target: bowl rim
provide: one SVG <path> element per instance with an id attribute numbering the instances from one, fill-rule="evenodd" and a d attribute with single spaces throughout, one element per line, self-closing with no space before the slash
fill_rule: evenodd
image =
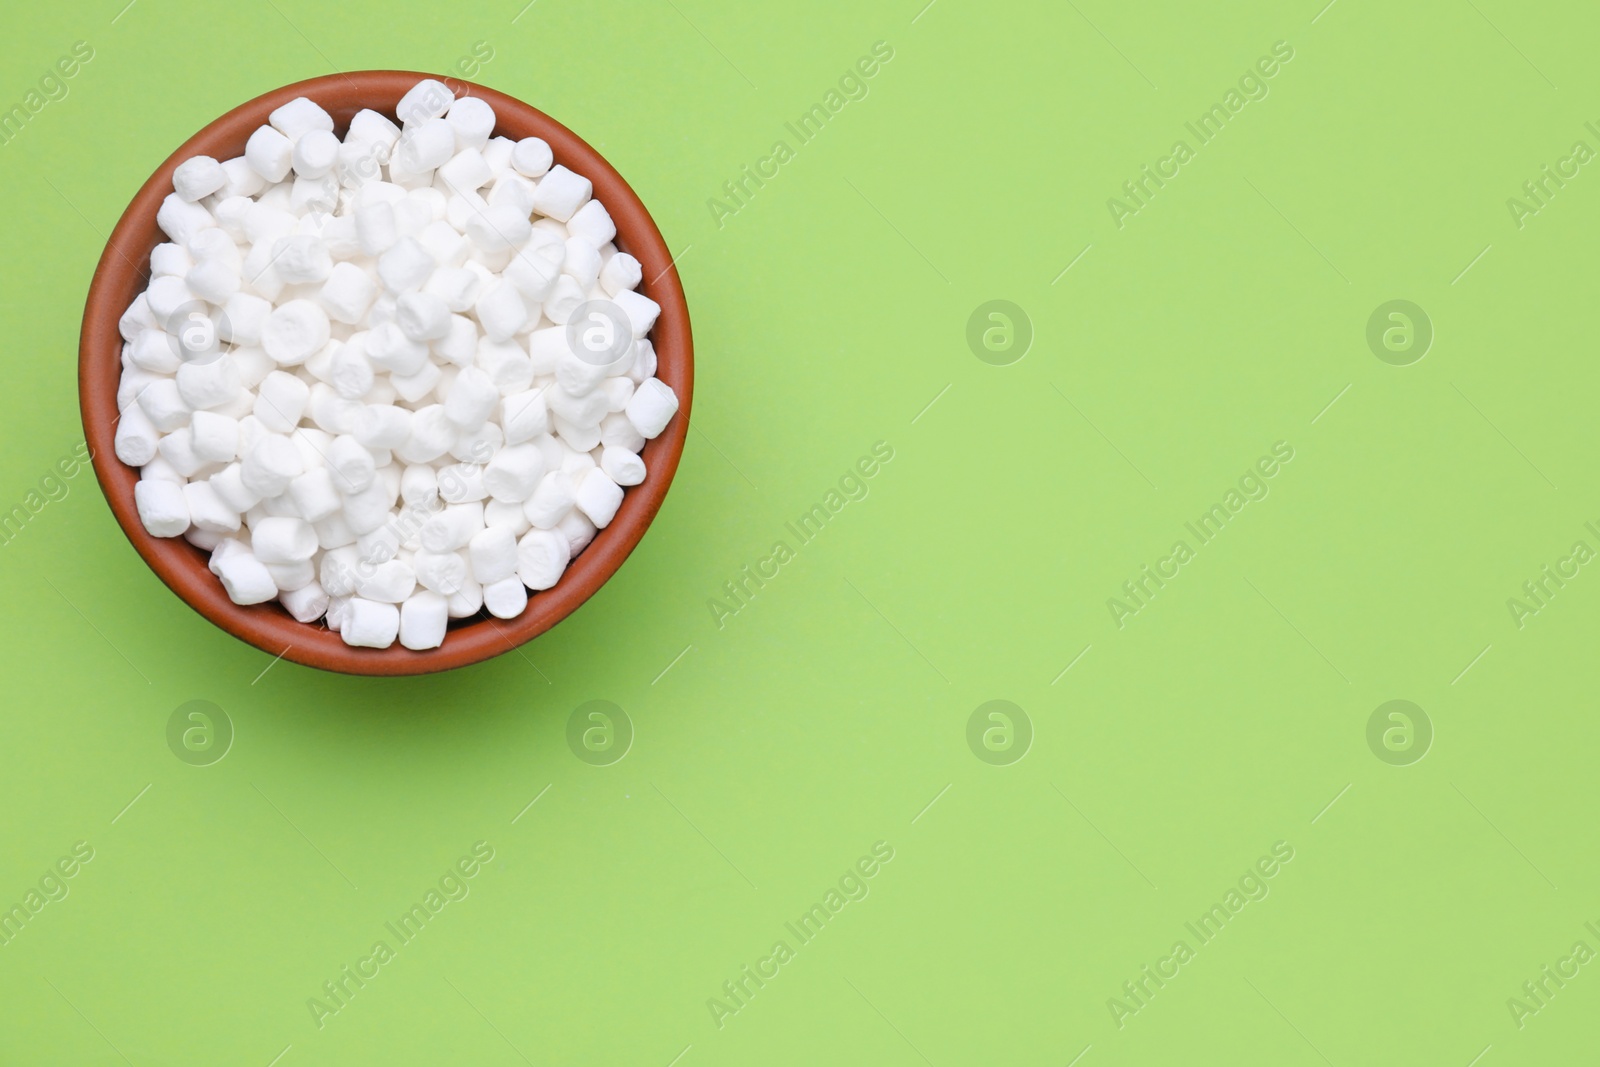
<path id="1" fill-rule="evenodd" d="M 400 70 L 364 70 L 320 76 L 286 85 L 248 100 L 208 123 L 176 149 L 141 186 L 119 219 L 97 264 L 87 296 L 79 345 L 79 409 L 97 481 L 123 533 L 151 570 L 183 601 L 219 628 L 269 654 L 307 666 L 340 673 L 375 676 L 424 674 L 467 666 L 504 653 L 547 631 L 582 605 L 622 566 L 660 509 L 678 467 L 687 436 L 693 389 L 693 347 L 686 299 L 673 257 L 644 203 L 608 160 L 573 131 L 533 106 L 492 88 L 446 75 Z M 665 430 L 642 449 L 648 475 L 641 484 L 628 488 L 615 518 L 568 567 L 554 588 L 530 594 L 527 608 L 514 619 L 499 620 L 482 613 L 467 620 L 454 620 L 442 646 L 417 653 L 396 643 L 385 649 L 350 647 L 323 623 L 305 624 L 291 618 L 276 600 L 253 606 L 234 605 L 207 566 L 208 554 L 182 538 L 156 538 L 144 530 L 133 499 L 140 472 L 115 456 L 116 396 L 122 374 L 120 320 L 130 302 L 147 286 L 150 250 L 166 239 L 154 220 L 178 164 L 196 154 L 225 159 L 242 154 L 246 139 L 278 106 L 304 95 L 329 111 L 342 134 L 354 112 L 368 107 L 393 117 L 396 103 L 407 90 L 426 77 L 445 83 L 457 97 L 473 94 L 491 105 L 496 113 L 495 136 L 544 138 L 556 162 L 588 178 L 617 226 L 617 245 L 640 260 L 644 280 L 638 289 L 662 307 L 651 337 L 659 360 L 656 376 L 674 388 L 681 406 Z"/>

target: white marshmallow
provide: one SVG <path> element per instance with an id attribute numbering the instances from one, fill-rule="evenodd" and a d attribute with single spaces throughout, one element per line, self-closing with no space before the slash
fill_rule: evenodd
<path id="1" fill-rule="evenodd" d="M 571 558 L 570 544 L 566 536 L 551 530 L 535 529 L 524 535 L 518 542 L 517 555 L 517 577 L 523 585 L 532 590 L 544 590 L 553 587 L 559 580 Z"/>
<path id="2" fill-rule="evenodd" d="M 400 624 L 400 611 L 396 605 L 389 603 L 380 603 L 358 597 L 350 599 L 343 615 L 340 635 L 346 644 L 356 647 L 386 648 L 393 644 L 398 633 Z"/>
<path id="3" fill-rule="evenodd" d="M 365 270 L 349 262 L 341 262 L 333 265 L 317 297 L 333 321 L 349 325 L 358 325 L 370 309 L 377 292 L 376 284 Z"/>
<path id="4" fill-rule="evenodd" d="M 627 418 L 639 432 L 648 439 L 652 439 L 661 433 L 678 409 L 679 401 L 672 389 L 657 378 L 649 378 L 640 384 L 624 410 Z"/>
<path id="5" fill-rule="evenodd" d="M 271 111 L 268 121 L 271 126 L 289 139 L 296 141 L 306 134 L 316 130 L 331 132 L 334 128 L 332 117 L 320 106 L 306 97 L 298 97 Z"/>
<path id="6" fill-rule="evenodd" d="M 338 160 L 341 142 L 330 130 L 310 129 L 296 141 L 292 158 L 292 167 L 299 176 L 312 179 L 321 178 L 329 174 Z"/>
<path id="7" fill-rule="evenodd" d="M 427 589 L 447 597 L 453 595 L 468 583 L 468 563 L 459 552 L 434 553 L 420 550 L 415 555 L 412 562 L 418 583 Z"/>
<path id="8" fill-rule="evenodd" d="M 183 485 L 178 481 L 141 479 L 135 486 L 135 504 L 142 523 L 151 535 L 157 537 L 174 537 L 183 533 L 190 525 L 190 518 Z"/>
<path id="9" fill-rule="evenodd" d="M 262 330 L 262 347 L 280 366 L 291 366 L 300 364 L 325 346 L 330 338 L 330 325 L 328 315 L 318 304 L 306 299 L 294 299 L 278 307 L 268 317 Z"/>
<path id="10" fill-rule="evenodd" d="M 469 543 L 468 553 L 473 579 L 486 587 L 515 575 L 518 561 L 518 550 L 516 536 L 506 527 L 488 526 L 473 536 Z"/>
<path id="11" fill-rule="evenodd" d="M 396 106 L 396 116 L 403 124 L 412 125 L 443 116 L 452 105 L 454 94 L 445 84 L 435 79 L 425 79 L 406 92 Z"/>
<path id="12" fill-rule="evenodd" d="M 407 171 L 417 174 L 434 170 L 449 161 L 456 151 L 455 131 L 449 122 L 441 118 L 434 118 L 413 126 L 408 124 L 395 149 L 395 160 Z"/>
<path id="13" fill-rule="evenodd" d="M 175 169 L 173 177 L 174 190 L 187 202 L 197 201 L 222 188 L 226 179 L 222 166 L 216 159 L 208 156 L 195 156 L 186 160 Z"/>
<path id="14" fill-rule="evenodd" d="M 389 291 L 397 293 L 410 289 L 419 288 L 435 270 L 436 260 L 412 237 L 403 237 L 379 257 L 377 269 L 380 279 Z"/>
<path id="15" fill-rule="evenodd" d="M 120 461 L 130 466 L 142 466 L 150 461 L 156 454 L 159 433 L 149 417 L 142 408 L 135 404 L 124 409 L 119 418 L 114 439 L 114 451 Z"/>
<path id="16" fill-rule="evenodd" d="M 618 292 L 635 289 L 642 280 L 642 267 L 639 261 L 627 253 L 617 253 L 604 264 L 598 279 L 599 283 L 608 296 L 615 297 Z"/>
<path id="17" fill-rule="evenodd" d="M 293 478 L 304 472 L 304 466 L 299 449 L 286 437 L 276 434 L 268 434 L 246 451 L 241 459 L 240 476 L 243 487 L 264 499 L 277 496 L 286 491 Z"/>
<path id="18" fill-rule="evenodd" d="M 541 177 L 549 171 L 553 160 L 553 155 L 549 145 L 538 137 L 529 137 L 518 141 L 512 151 L 510 159 L 511 166 L 520 174 L 532 178 Z"/>
<path id="19" fill-rule="evenodd" d="M 181 487 L 190 521 L 194 527 L 207 532 L 220 534 L 237 532 L 240 528 L 240 513 L 234 510 L 223 501 L 208 481 L 192 481 Z"/>
<path id="20" fill-rule="evenodd" d="M 294 145 L 292 140 L 271 126 L 262 126 L 251 135 L 247 142 L 244 157 L 254 171 L 269 183 L 281 182 L 288 174 L 292 166 Z"/>
<path id="21" fill-rule="evenodd" d="M 543 387 L 516 393 L 505 397 L 502 403 L 502 422 L 506 445 L 514 445 L 523 443 L 548 432 L 549 426 L 548 408 Z"/>
<path id="22" fill-rule="evenodd" d="M 416 585 L 415 575 L 410 564 L 400 559 L 391 559 L 371 567 L 365 574 L 359 575 L 357 581 L 357 595 L 370 600 L 395 604 L 401 603 L 414 592 Z"/>
<path id="23" fill-rule="evenodd" d="M 251 526 L 251 543 L 254 556 L 264 564 L 294 563 L 310 559 L 317 550 L 316 535 L 310 524 L 303 519 L 287 517 L 268 517 Z"/>
<path id="24" fill-rule="evenodd" d="M 602 452 L 599 468 L 619 486 L 633 486 L 643 483 L 647 472 L 645 464 L 635 452 L 623 448 L 607 446 Z"/>
<path id="25" fill-rule="evenodd" d="M 478 319 L 483 328 L 485 336 L 494 341 L 505 341 L 520 331 L 529 319 L 528 309 L 516 287 L 507 281 L 499 281 L 490 287 L 478 298 L 475 308 Z"/>
<path id="26" fill-rule="evenodd" d="M 421 544 L 427 551 L 437 553 L 452 552 L 467 546 L 473 535 L 484 528 L 482 504 L 477 503 L 467 503 L 446 506 L 423 524 L 420 534 Z"/>
<path id="27" fill-rule="evenodd" d="M 575 503 L 574 488 L 570 479 L 563 471 L 556 470 L 545 474 L 525 504 L 524 511 L 532 526 L 538 529 L 553 529 L 571 510 Z"/>
<path id="28" fill-rule="evenodd" d="M 527 590 L 516 577 L 509 577 L 483 587 L 484 607 L 497 618 L 508 619 L 518 616 L 525 610 L 528 601 Z"/>
<path id="29" fill-rule="evenodd" d="M 303 234 L 284 237 L 273 243 L 273 267 L 284 282 L 293 285 L 324 282 L 332 270 L 332 258 L 326 246 L 318 237 Z"/>
<path id="30" fill-rule="evenodd" d="M 534 209 L 541 214 L 565 222 L 573 216 L 583 204 L 590 199 L 592 192 L 591 180 L 557 164 L 541 177 L 535 190 Z"/>
<path id="31" fill-rule="evenodd" d="M 486 489 L 497 501 L 516 504 L 529 500 L 545 474 L 545 460 L 538 448 L 531 444 L 517 444 L 500 449 L 484 468 L 483 483 Z M 486 581 L 480 575 L 478 581 Z"/>
<path id="32" fill-rule="evenodd" d="M 235 604 L 246 605 L 264 603 L 277 597 L 278 590 L 267 568 L 247 550 L 236 554 L 228 555 L 219 562 L 214 560 L 214 570 L 229 597 Z"/>
<path id="33" fill-rule="evenodd" d="M 616 226 L 609 213 L 601 202 L 596 200 L 589 200 L 576 210 L 566 222 L 569 233 L 574 237 L 586 241 L 596 250 L 614 239 L 617 233 Z"/>
<path id="34" fill-rule="evenodd" d="M 314 623 L 326 613 L 329 603 L 329 596 L 317 582 L 312 581 L 296 589 L 280 591 L 278 599 L 288 613 L 300 623 Z"/>
<path id="35" fill-rule="evenodd" d="M 200 410 L 191 417 L 190 428 L 194 453 L 206 463 L 229 463 L 236 457 L 239 440 L 239 424 L 236 419 L 209 411 Z"/>
<path id="36" fill-rule="evenodd" d="M 445 415 L 459 427 L 471 429 L 483 424 L 500 400 L 500 392 L 488 374 L 476 367 L 466 367 L 457 375 L 444 406 Z"/>
<path id="37" fill-rule="evenodd" d="M 435 592 L 424 590 L 412 594 L 401 606 L 398 633 L 400 642 L 404 647 L 416 651 L 423 651 L 440 647 L 446 636 L 448 620 L 448 599 Z"/>
<path id="38" fill-rule="evenodd" d="M 577 483 L 574 495 L 576 506 L 599 528 L 605 528 L 615 516 L 624 496 L 622 488 L 600 468 L 592 468 L 587 471 Z"/>
<path id="39" fill-rule="evenodd" d="M 253 412 L 255 416 L 268 430 L 278 433 L 288 433 L 297 426 L 309 402 L 310 388 L 304 380 L 288 372 L 276 370 L 268 374 L 259 385 Z"/>

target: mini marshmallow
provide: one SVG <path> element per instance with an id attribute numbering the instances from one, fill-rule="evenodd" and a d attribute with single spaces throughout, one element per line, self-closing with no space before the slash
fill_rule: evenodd
<path id="1" fill-rule="evenodd" d="M 170 378 L 161 378 L 140 390 L 138 404 L 150 420 L 150 424 L 164 434 L 170 434 L 188 421 L 192 410 L 178 391 L 178 383 Z"/>
<path id="2" fill-rule="evenodd" d="M 628 318 L 633 328 L 634 338 L 641 338 L 648 334 L 660 313 L 660 306 L 649 298 L 634 291 L 625 290 L 617 293 L 612 299 Z"/>
<path id="3" fill-rule="evenodd" d="M 271 126 L 262 126 L 251 135 L 247 142 L 244 157 L 257 174 L 270 183 L 281 182 L 288 174 L 292 166 L 294 145 L 293 141 Z"/>
<path id="4" fill-rule="evenodd" d="M 617 233 L 615 225 L 609 213 L 600 201 L 590 200 L 576 210 L 567 221 L 567 229 L 572 236 L 586 241 L 596 250 L 614 239 Z"/>
<path id="5" fill-rule="evenodd" d="M 376 295 L 376 284 L 365 270 L 349 262 L 341 262 L 333 265 L 318 295 L 319 300 L 331 320 L 348 325 L 357 325 L 363 320 Z"/>
<path id="6" fill-rule="evenodd" d="M 327 455 L 328 469 L 339 492 L 355 493 L 366 489 L 372 484 L 376 474 L 376 466 L 373 454 L 352 435 L 341 435 L 335 439 L 329 447 Z"/>
<path id="7" fill-rule="evenodd" d="M 438 177 L 451 190 L 456 193 L 475 192 L 491 180 L 492 173 L 481 152 L 475 145 L 463 148 L 438 169 Z M 466 102 L 475 98 L 464 98 L 457 103 Z"/>
<path id="8" fill-rule="evenodd" d="M 510 206 L 486 206 L 475 212 L 466 220 L 465 233 L 479 249 L 490 252 L 519 247 L 529 239 L 531 228 L 528 217 Z"/>
<path id="9" fill-rule="evenodd" d="M 191 417 L 190 428 L 194 452 L 205 463 L 229 463 L 236 457 L 239 440 L 239 424 L 236 419 L 209 411 L 199 410 Z"/>
<path id="10" fill-rule="evenodd" d="M 587 178 L 579 175 L 561 165 L 556 165 L 543 175 L 535 189 L 534 209 L 541 214 L 563 222 L 569 220 L 592 195 L 592 182 Z"/>
<path id="11" fill-rule="evenodd" d="M 310 524 L 303 519 L 287 517 L 267 517 L 251 527 L 252 550 L 257 559 L 264 563 L 294 563 L 309 559 L 315 554 L 317 547 L 316 535 Z"/>
<path id="12" fill-rule="evenodd" d="M 482 586 L 468 578 L 460 589 L 448 597 L 448 606 L 449 616 L 455 619 L 468 618 L 477 614 L 484 606 Z"/>
<path id="13" fill-rule="evenodd" d="M 407 336 L 396 322 L 385 322 L 369 331 L 365 344 L 366 356 L 374 366 L 402 376 L 418 373 L 427 362 L 428 351 L 426 345 Z"/>
<path id="14" fill-rule="evenodd" d="M 467 546 L 473 536 L 484 528 L 482 504 L 467 503 L 446 506 L 423 524 L 420 534 L 421 545 L 428 551 L 437 553 L 452 552 Z"/>
<path id="15" fill-rule="evenodd" d="M 551 588 L 558 582 L 571 557 L 570 543 L 565 535 L 549 530 L 535 529 L 522 536 L 517 545 L 517 577 L 524 586 L 535 591 Z"/>
<path id="16" fill-rule="evenodd" d="M 424 590 L 412 594 L 401 606 L 398 632 L 400 645 L 415 651 L 423 651 L 439 647 L 445 639 L 449 617 L 447 598 L 435 592 Z"/>
<path id="17" fill-rule="evenodd" d="M 520 392 L 506 397 L 502 402 L 502 422 L 506 445 L 514 445 L 523 443 L 548 432 L 549 425 L 548 408 L 543 388 Z"/>
<path id="18" fill-rule="evenodd" d="M 418 584 L 429 590 L 447 597 L 457 593 L 468 581 L 468 563 L 459 552 L 434 553 L 420 550 L 413 556 L 413 566 Z"/>
<path id="19" fill-rule="evenodd" d="M 411 565 L 400 559 L 391 559 L 366 569 L 366 573 L 359 575 L 356 582 L 357 595 L 370 600 L 394 604 L 401 603 L 413 593 L 416 587 L 415 575 Z"/>
<path id="20" fill-rule="evenodd" d="M 342 498 L 333 476 L 326 467 L 316 467 L 292 479 L 287 492 L 297 511 L 308 523 L 315 523 L 327 518 L 339 511 L 342 505 Z"/>
<path id="21" fill-rule="evenodd" d="M 477 315 L 486 336 L 492 341 L 506 341 L 521 330 L 528 320 L 528 309 L 515 286 L 505 281 L 500 281 L 488 289 L 478 299 L 475 306 Z"/>
<path id="22" fill-rule="evenodd" d="M 296 589 L 290 590 L 280 590 L 279 601 L 293 618 L 302 623 L 314 623 L 326 613 L 329 603 L 329 596 L 317 581 L 312 581 Z"/>
<path id="23" fill-rule="evenodd" d="M 306 97 L 298 97 L 272 111 L 267 119 L 272 127 L 291 140 L 297 141 L 306 134 L 316 130 L 331 132 L 335 127 L 331 116 L 321 107 Z"/>
<path id="24" fill-rule="evenodd" d="M 496 123 L 496 116 L 492 107 L 488 103 L 471 96 L 456 99 L 451 103 L 445 117 L 455 131 L 458 146 L 480 150 L 486 146 Z"/>
<path id="25" fill-rule="evenodd" d="M 638 431 L 647 438 L 652 439 L 660 434 L 680 406 L 678 398 L 669 386 L 655 378 L 649 378 L 640 384 L 624 410 L 625 415 Z"/>
<path id="26" fill-rule="evenodd" d="M 585 473 L 577 483 L 574 494 L 575 504 L 598 528 L 605 528 L 615 516 L 624 496 L 622 488 L 600 468 L 592 468 Z"/>
<path id="27" fill-rule="evenodd" d="M 289 433 L 297 426 L 308 404 L 310 388 L 302 379 L 290 373 L 280 370 L 269 373 L 259 385 L 253 414 L 268 430 L 278 433 Z"/>
<path id="28" fill-rule="evenodd" d="M 269 434 L 246 451 L 241 460 L 240 475 L 243 487 L 264 499 L 277 496 L 286 491 L 293 478 L 304 472 L 304 467 L 300 452 L 288 438 L 277 434 Z"/>
<path id="29" fill-rule="evenodd" d="M 600 462 L 600 469 L 617 485 L 626 487 L 640 484 L 644 481 L 646 474 L 645 464 L 636 453 L 625 448 L 609 447 L 603 449 Z"/>
<path id="30" fill-rule="evenodd" d="M 268 317 L 262 331 L 262 348 L 281 366 L 299 365 L 327 344 L 330 336 L 330 325 L 327 313 L 317 304 L 305 299 L 294 299 L 276 308 Z"/>
<path id="31" fill-rule="evenodd" d="M 508 619 L 518 616 L 525 610 L 528 600 L 528 591 L 520 580 L 513 576 L 483 587 L 484 607 L 497 618 Z"/>
<path id="32" fill-rule="evenodd" d="M 339 140 L 330 130 L 312 129 L 303 134 L 296 142 L 292 157 L 292 169 L 301 177 L 314 179 L 323 177 L 331 172 L 338 159 L 341 145 Z"/>
<path id="33" fill-rule="evenodd" d="M 541 177 L 549 171 L 553 160 L 552 152 L 549 145 L 538 137 L 529 137 L 518 141 L 512 151 L 510 159 L 511 165 L 519 174 L 532 178 Z"/>
<path id="34" fill-rule="evenodd" d="M 180 396 L 188 407 L 195 410 L 216 407 L 226 403 L 238 394 L 242 387 L 238 371 L 233 362 L 222 358 L 213 358 L 208 362 L 186 363 L 178 368 L 175 379 Z"/>
<path id="35" fill-rule="evenodd" d="M 473 579 L 486 587 L 515 575 L 518 561 L 518 550 L 516 536 L 506 527 L 488 526 L 471 537 L 468 547 L 468 555 Z"/>
<path id="36" fill-rule="evenodd" d="M 595 525 L 579 510 L 573 509 L 558 523 L 555 531 L 567 538 L 571 556 L 576 557 L 590 544 L 598 531 Z"/>
<path id="37" fill-rule="evenodd" d="M 466 367 L 457 375 L 444 406 L 445 415 L 458 426 L 470 429 L 482 424 L 500 401 L 500 392 L 488 374 L 476 367 Z"/>
<path id="38" fill-rule="evenodd" d="M 389 603 L 380 603 L 355 596 L 348 602 L 341 621 L 340 634 L 346 644 L 356 647 L 386 648 L 393 644 L 400 628 L 400 612 L 396 605 Z"/>
<path id="39" fill-rule="evenodd" d="M 416 341 L 429 341 L 443 338 L 450 329 L 450 310 L 441 298 L 424 292 L 408 292 L 400 295 L 396 304 L 396 323 L 407 336 Z"/>
<path id="40" fill-rule="evenodd" d="M 435 118 L 407 128 L 395 148 L 395 159 L 408 171 L 418 174 L 436 169 L 450 160 L 456 150 L 455 130 L 446 119 Z"/>
<path id="41" fill-rule="evenodd" d="M 412 237 L 403 237 L 378 258 L 378 274 L 385 287 L 395 293 L 420 287 L 432 273 L 436 265 L 434 258 Z"/>
<path id="42" fill-rule="evenodd" d="M 220 534 L 238 532 L 241 521 L 240 514 L 227 505 L 208 481 L 191 481 L 182 487 L 185 503 L 193 526 L 203 531 Z"/>
<path id="43" fill-rule="evenodd" d="M 570 479 L 564 472 L 557 470 L 546 474 L 541 480 L 525 504 L 524 511 L 532 526 L 538 529 L 553 529 L 575 504 L 574 490 Z"/>
<path id="44" fill-rule="evenodd" d="M 626 253 L 617 253 L 608 260 L 602 268 L 598 279 L 599 283 L 608 296 L 615 297 L 619 292 L 633 289 L 639 285 L 642 280 L 642 267 L 638 260 Z"/>
<path id="45" fill-rule="evenodd" d="M 273 246 L 273 266 L 280 278 L 290 285 L 324 282 L 332 270 L 332 258 L 325 245 L 319 238 L 308 235 L 294 235 L 278 239 Z"/>
<path id="46" fill-rule="evenodd" d="M 114 450 L 119 460 L 130 466 L 142 466 L 155 457 L 159 433 L 154 424 L 142 408 L 135 404 L 124 409 L 119 418 L 114 439 Z"/>
<path id="47" fill-rule="evenodd" d="M 507 503 L 521 503 L 529 499 L 545 475 L 545 460 L 538 448 L 531 444 L 518 444 L 501 448 L 483 469 L 483 485 L 495 500 Z M 481 576 L 476 576 L 480 582 L 487 580 Z"/>
<path id="48" fill-rule="evenodd" d="M 278 594 L 278 590 L 267 568 L 247 550 L 227 557 L 216 563 L 215 572 L 230 599 L 236 604 L 247 605 L 262 603 L 274 599 Z"/>
<path id="49" fill-rule="evenodd" d="M 396 455 L 408 463 L 418 463 L 431 462 L 449 451 L 455 440 L 458 428 L 450 421 L 442 404 L 433 404 L 418 410 L 411 416 L 408 436 L 403 443 L 395 447 Z"/>
<path id="50" fill-rule="evenodd" d="M 396 117 L 405 125 L 421 123 L 444 115 L 450 107 L 454 99 L 454 94 L 446 85 L 436 79 L 425 79 L 406 92 L 396 106 Z"/>
<path id="51" fill-rule="evenodd" d="M 190 517 L 184 491 L 184 485 L 179 481 L 153 480 L 141 479 L 135 486 L 135 504 L 142 523 L 151 535 L 157 537 L 174 537 L 183 533 L 190 525 Z"/>
<path id="52" fill-rule="evenodd" d="M 222 165 L 210 156 L 196 156 L 186 160 L 175 169 L 173 176 L 174 189 L 181 198 L 189 202 L 197 201 L 223 187 L 226 178 Z"/>

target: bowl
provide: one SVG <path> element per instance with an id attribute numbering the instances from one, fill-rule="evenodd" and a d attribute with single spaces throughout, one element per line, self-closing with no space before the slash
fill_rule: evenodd
<path id="1" fill-rule="evenodd" d="M 82 421 L 96 476 L 115 518 L 139 555 L 174 593 L 212 623 L 266 653 L 319 669 L 359 675 L 411 675 L 452 669 L 500 655 L 546 631 L 574 611 L 618 570 L 658 513 L 678 465 L 686 439 L 693 384 L 692 340 L 685 296 L 670 253 L 647 209 L 622 176 L 591 146 L 554 119 L 527 104 L 490 88 L 440 75 L 387 69 L 322 76 L 280 88 L 244 103 L 209 124 L 180 146 L 142 186 L 115 227 L 90 283 L 80 339 L 79 386 Z M 322 623 L 299 623 L 275 602 L 243 607 L 232 602 L 208 567 L 209 554 L 181 538 L 156 538 L 143 529 L 133 498 L 139 472 L 117 460 L 113 445 L 121 364 L 120 316 L 147 283 L 150 252 L 165 239 L 155 218 L 179 162 L 199 154 L 225 160 L 242 154 L 248 137 L 282 104 L 304 95 L 331 113 L 341 137 L 354 113 L 367 107 L 392 116 L 402 95 L 423 78 L 436 78 L 458 95 L 475 95 L 492 106 L 497 116 L 495 136 L 543 138 L 550 145 L 556 162 L 588 178 L 617 226 L 616 246 L 640 260 L 644 280 L 638 289 L 662 307 L 650 336 L 658 356 L 657 376 L 676 391 L 681 407 L 664 431 L 641 451 L 649 473 L 641 484 L 628 488 L 616 517 L 569 566 L 554 588 L 530 594 L 527 609 L 515 619 L 501 620 L 485 614 L 453 621 L 441 647 L 418 652 L 396 644 L 386 649 L 352 648 Z"/>

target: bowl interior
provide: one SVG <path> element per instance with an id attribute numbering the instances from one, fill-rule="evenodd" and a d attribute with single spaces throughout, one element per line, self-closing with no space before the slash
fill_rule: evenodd
<path id="1" fill-rule="evenodd" d="M 95 474 L 119 524 L 143 559 L 180 598 L 221 628 L 272 655 L 322 669 L 368 675 L 419 674 L 467 665 L 503 653 L 549 629 L 590 597 L 622 564 L 659 510 L 684 448 L 692 397 L 692 342 L 685 299 L 669 250 L 644 205 L 615 168 L 577 135 L 533 107 L 489 88 L 444 76 L 402 71 L 365 71 L 321 77 L 286 86 L 242 104 L 208 125 L 173 153 L 140 189 L 115 228 L 95 272 L 86 304 L 79 353 L 80 407 Z M 141 525 L 133 499 L 139 473 L 115 457 L 116 393 L 121 376 L 119 318 L 148 282 L 149 253 L 165 239 L 154 219 L 180 161 L 201 154 L 224 160 L 242 154 L 248 137 L 280 105 L 303 95 L 331 113 L 341 137 L 355 113 L 366 107 L 391 116 L 401 96 L 422 78 L 444 81 L 458 96 L 475 95 L 491 105 L 498 116 L 494 135 L 518 139 L 536 135 L 550 144 L 556 162 L 590 179 L 618 228 L 615 244 L 641 261 L 644 281 L 638 289 L 662 307 L 651 337 L 658 356 L 657 376 L 677 392 L 681 408 L 661 435 L 647 443 L 641 454 L 648 472 L 644 482 L 628 489 L 614 521 L 574 560 L 553 589 L 530 594 L 528 607 L 517 619 L 499 620 L 485 614 L 453 622 L 441 648 L 416 653 L 396 644 L 387 649 L 352 648 L 321 624 L 299 624 L 276 603 L 236 606 L 207 568 L 209 554 L 181 539 L 152 538 Z"/>

